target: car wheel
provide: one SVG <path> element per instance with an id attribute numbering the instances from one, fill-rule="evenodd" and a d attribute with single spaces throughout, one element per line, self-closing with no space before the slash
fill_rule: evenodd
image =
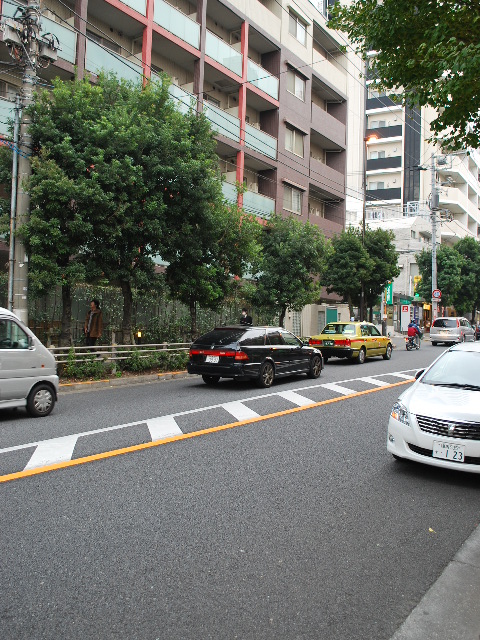
<path id="1" fill-rule="evenodd" d="M 55 395 L 53 390 L 48 384 L 40 384 L 33 388 L 27 399 L 27 411 L 34 417 L 44 417 L 49 415 L 53 409 L 55 404 Z"/>
<path id="2" fill-rule="evenodd" d="M 390 360 L 392 355 L 392 345 L 389 343 L 386 348 L 386 351 L 384 355 L 383 353 L 383 359 L 386 360 Z"/>
<path id="3" fill-rule="evenodd" d="M 435 341 L 433 341 L 431 342 L 432 346 L 437 346 L 437 342 Z"/>
<path id="4" fill-rule="evenodd" d="M 203 374 L 202 377 L 203 381 L 208 385 L 215 385 L 219 383 L 220 377 L 221 376 L 211 375 L 207 375 Z"/>
<path id="5" fill-rule="evenodd" d="M 310 363 L 310 367 L 308 373 L 307 371 L 307 376 L 310 378 L 314 379 L 318 378 L 321 374 L 322 366 L 321 357 L 317 355 L 312 357 L 312 359 Z"/>
<path id="6" fill-rule="evenodd" d="M 362 364 L 365 362 L 366 356 L 366 352 L 364 348 L 362 347 L 358 355 L 355 360 L 357 364 Z"/>
<path id="7" fill-rule="evenodd" d="M 269 388 L 273 383 L 275 375 L 274 368 L 271 362 L 267 361 L 262 364 L 259 376 L 257 380 L 257 385 L 263 388 Z"/>

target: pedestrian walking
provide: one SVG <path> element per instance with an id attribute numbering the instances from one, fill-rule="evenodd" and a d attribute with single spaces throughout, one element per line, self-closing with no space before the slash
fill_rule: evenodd
<path id="1" fill-rule="evenodd" d="M 103 327 L 103 316 L 97 299 L 93 299 L 90 303 L 90 308 L 87 313 L 85 319 L 84 330 L 86 341 L 86 346 L 94 346 L 98 338 L 102 337 Z"/>

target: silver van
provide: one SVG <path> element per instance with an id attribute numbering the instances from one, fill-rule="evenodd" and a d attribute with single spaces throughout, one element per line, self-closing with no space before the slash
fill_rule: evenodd
<path id="1" fill-rule="evenodd" d="M 7 408 L 26 407 L 29 413 L 35 417 L 48 416 L 51 412 L 57 399 L 59 380 L 57 375 L 55 358 L 33 333 L 29 328 L 24 325 L 16 315 L 0 306 L 0 408 Z"/>
<path id="2" fill-rule="evenodd" d="M 463 317 L 439 317 L 434 322 L 430 329 L 430 338 L 432 346 L 435 346 L 439 343 L 457 343 L 475 340 L 475 330 L 467 319 Z"/>

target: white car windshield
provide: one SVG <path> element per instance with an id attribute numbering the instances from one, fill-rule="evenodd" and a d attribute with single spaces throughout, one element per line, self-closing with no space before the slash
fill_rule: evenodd
<path id="1" fill-rule="evenodd" d="M 442 357 L 438 359 L 422 378 L 420 382 L 428 384 L 470 388 L 480 390 L 480 353 L 476 352 L 449 350 Z"/>

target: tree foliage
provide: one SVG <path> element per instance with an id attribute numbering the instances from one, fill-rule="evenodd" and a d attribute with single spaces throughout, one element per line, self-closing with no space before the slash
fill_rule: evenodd
<path id="1" fill-rule="evenodd" d="M 286 309 L 301 310 L 305 305 L 317 301 L 320 296 L 319 278 L 324 270 L 326 249 L 324 237 L 317 227 L 308 223 L 304 224 L 292 217 L 284 218 L 276 215 L 271 218 L 264 231 L 262 242 L 262 253 L 255 275 L 256 286 L 251 295 L 251 303 L 278 313 L 280 325 L 283 325 Z"/>
<path id="2" fill-rule="evenodd" d="M 329 26 L 346 32 L 350 40 L 365 60 L 368 52 L 374 50 L 375 56 L 369 60 L 379 87 L 387 91 L 401 92 L 405 102 L 411 105 L 433 107 L 438 113 L 431 125 L 434 137 L 444 141 L 444 147 L 456 149 L 480 146 L 480 44 L 478 36 L 480 29 L 480 3 L 476 0 L 418 0 L 414 2 L 393 0 L 355 0 L 350 4 L 343 7 L 337 2 L 333 10 Z"/>
<path id="3" fill-rule="evenodd" d="M 391 230 L 379 229 L 372 230 L 367 227 L 365 235 L 365 248 L 369 256 L 373 263 L 373 268 L 366 282 L 365 289 L 366 304 L 371 309 L 376 303 L 378 299 L 388 282 L 392 280 L 399 275 L 400 271 L 398 264 L 397 253 L 394 243 L 395 236 Z"/>

